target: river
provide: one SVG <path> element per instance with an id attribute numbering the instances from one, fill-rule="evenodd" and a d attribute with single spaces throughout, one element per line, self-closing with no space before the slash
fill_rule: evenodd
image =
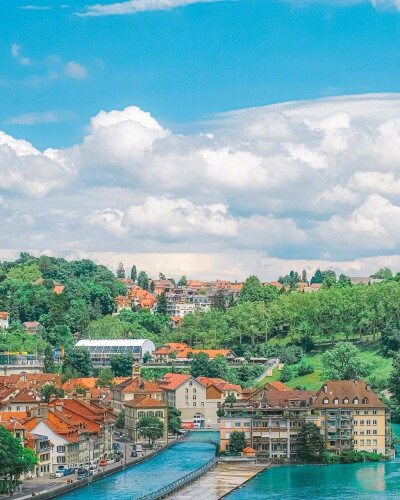
<path id="1" fill-rule="evenodd" d="M 248 482 L 240 489 L 228 495 L 227 500 L 255 500 L 259 499 L 288 500 L 326 500 L 335 499 L 340 500 L 357 499 L 380 500 L 400 498 L 400 450 L 398 446 L 398 459 L 389 462 L 323 466 L 307 465 L 274 467 L 263 472 Z M 393 425 L 395 434 L 400 437 L 400 425 Z"/>

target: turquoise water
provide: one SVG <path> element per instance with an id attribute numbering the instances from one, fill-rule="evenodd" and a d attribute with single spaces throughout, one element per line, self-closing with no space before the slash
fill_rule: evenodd
<path id="1" fill-rule="evenodd" d="M 280 500 L 321 500 L 336 499 L 340 500 L 355 499 L 382 500 L 400 498 L 400 458 L 393 461 L 382 463 L 369 463 L 345 465 L 317 466 L 287 466 L 273 468 L 262 473 L 257 476 L 240 489 L 227 496 L 229 500 L 269 499 Z M 400 436 L 400 425 L 393 426 L 396 436 Z M 400 455 L 398 448 L 398 458 Z"/>
<path id="2" fill-rule="evenodd" d="M 187 439 L 191 441 L 200 441 L 198 442 L 205 441 L 213 441 L 219 443 L 220 441 L 220 432 L 218 431 L 211 431 L 207 430 L 205 431 L 190 431 L 186 434 L 185 439 Z"/>
<path id="3" fill-rule="evenodd" d="M 131 500 L 142 495 L 156 490 L 166 485 L 196 469 L 212 458 L 215 454 L 215 446 L 207 443 L 195 442 L 179 443 L 148 461 L 104 479 L 98 481 L 89 486 L 63 496 L 63 500 L 127 500 Z"/>

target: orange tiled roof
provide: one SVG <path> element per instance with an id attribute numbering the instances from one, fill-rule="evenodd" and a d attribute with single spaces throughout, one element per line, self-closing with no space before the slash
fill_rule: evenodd
<path id="1" fill-rule="evenodd" d="M 316 408 L 336 408 L 341 406 L 345 406 L 351 408 L 363 408 L 374 407 L 385 408 L 386 406 L 365 381 L 345 380 L 341 380 L 337 381 L 327 381 L 317 393 L 317 397 L 313 405 Z M 336 396 L 339 400 L 339 405 L 332 402 Z M 345 404 L 342 402 L 346 396 L 349 400 L 349 403 Z M 325 398 L 329 399 L 327 405 L 323 402 Z M 368 402 L 363 404 L 363 398 L 367 398 Z M 355 398 L 359 399 L 357 404 L 353 402 Z M 326 392 L 323 390 L 326 385 Z"/>
<path id="2" fill-rule="evenodd" d="M 221 355 L 225 357 L 232 351 L 229 349 L 194 349 L 188 348 L 178 353 L 177 358 L 187 358 L 189 353 L 193 355 L 195 355 L 201 352 L 205 353 L 209 355 L 209 358 L 214 358 L 220 355 Z"/>
<path id="3" fill-rule="evenodd" d="M 148 396 L 140 396 L 124 404 L 127 406 L 134 408 L 146 408 L 150 407 L 159 408 L 165 408 L 168 406 L 164 402 L 155 400 L 155 399 Z"/>
<path id="4" fill-rule="evenodd" d="M 267 384 L 275 389 L 279 391 L 290 391 L 291 389 L 283 383 L 279 381 L 274 381 L 276 382 L 268 382 Z"/>
<path id="5" fill-rule="evenodd" d="M 185 343 L 166 343 L 158 350 L 153 352 L 152 354 L 168 354 L 172 352 L 172 351 L 177 352 L 183 351 L 187 349 L 189 346 Z"/>
<path id="6" fill-rule="evenodd" d="M 127 379 L 121 383 L 113 387 L 113 390 L 119 392 L 124 392 L 128 393 L 130 392 L 139 393 L 143 392 L 150 393 L 161 393 L 162 391 L 159 386 L 155 383 L 138 377 L 133 379 Z"/>
<path id="7" fill-rule="evenodd" d="M 0 319 L 7 319 L 9 315 L 9 313 L 7 312 L 0 312 Z"/>
<path id="8" fill-rule="evenodd" d="M 232 284 L 229 286 L 233 289 L 238 290 L 242 290 L 243 286 L 243 284 Z"/>
<path id="9" fill-rule="evenodd" d="M 0 412 L 0 421 L 8 421 L 12 419 L 21 420 L 25 419 L 27 416 L 27 412 L 22 411 L 20 412 L 13 412 L 4 411 Z"/>
<path id="10" fill-rule="evenodd" d="M 62 386 L 62 389 L 69 391 L 73 390 L 77 387 L 81 387 L 85 389 L 92 389 L 98 386 L 96 384 L 98 378 L 92 377 L 87 377 L 85 378 L 76 378 L 67 380 Z M 124 381 L 130 379 L 127 377 L 116 377 L 112 380 L 114 384 L 119 384 Z"/>
<path id="11" fill-rule="evenodd" d="M 64 286 L 60 285 L 56 285 L 54 288 L 53 292 L 58 295 L 62 293 L 64 289 Z"/>
<path id="12" fill-rule="evenodd" d="M 192 376 L 188 374 L 166 373 L 160 383 L 160 386 L 168 390 L 174 390 L 191 377 Z"/>
<path id="13" fill-rule="evenodd" d="M 218 378 L 209 378 L 200 376 L 196 378 L 198 379 L 197 380 L 207 387 L 213 385 L 222 391 L 231 390 L 235 390 L 241 393 L 242 393 L 242 387 L 239 385 L 235 385 L 228 382 L 222 379 Z"/>

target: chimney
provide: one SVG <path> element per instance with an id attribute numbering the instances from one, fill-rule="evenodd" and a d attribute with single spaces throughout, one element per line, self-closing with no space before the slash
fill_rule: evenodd
<path id="1" fill-rule="evenodd" d="M 327 384 L 324 384 L 323 389 L 323 390 L 326 395 L 328 391 L 327 392 L 328 387 L 327 389 Z"/>
<path id="2" fill-rule="evenodd" d="M 371 390 L 371 388 L 370 384 L 366 384 L 366 390 L 369 391 Z"/>
<path id="3" fill-rule="evenodd" d="M 358 382 L 355 378 L 354 383 L 357 387 Z"/>

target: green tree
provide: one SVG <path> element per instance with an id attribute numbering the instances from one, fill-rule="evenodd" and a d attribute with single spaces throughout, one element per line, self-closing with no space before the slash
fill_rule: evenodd
<path id="1" fill-rule="evenodd" d="M 122 262 L 121 261 L 118 265 L 116 274 L 117 278 L 122 279 L 126 278 L 125 277 L 125 270 L 124 266 Z"/>
<path id="2" fill-rule="evenodd" d="M 323 283 L 324 280 L 322 272 L 321 273 L 320 269 L 317 269 L 317 270 L 311 280 L 311 284 Z"/>
<path id="3" fill-rule="evenodd" d="M 400 353 L 392 360 L 392 370 L 389 379 L 389 389 L 393 397 L 396 401 L 399 406 L 400 404 Z"/>
<path id="4" fill-rule="evenodd" d="M 47 344 L 45 350 L 44 366 L 43 369 L 44 373 L 55 373 L 56 369 L 54 361 L 53 351 L 50 344 Z"/>
<path id="5" fill-rule="evenodd" d="M 228 372 L 228 364 L 226 359 L 223 355 L 219 355 L 210 360 L 208 364 L 208 369 L 207 376 L 211 378 L 219 378 L 226 379 Z"/>
<path id="6" fill-rule="evenodd" d="M 241 453 L 246 446 L 245 432 L 235 431 L 233 431 L 230 436 L 229 443 L 229 451 L 232 453 Z"/>
<path id="7" fill-rule="evenodd" d="M 235 395 L 233 394 L 229 394 L 225 400 L 225 403 L 235 403 L 237 401 Z"/>
<path id="8" fill-rule="evenodd" d="M 132 372 L 132 367 L 134 363 L 134 359 L 132 354 L 121 354 L 119 355 L 112 355 L 110 358 L 110 362 L 111 368 L 114 373 L 116 377 L 129 377 Z"/>
<path id="9" fill-rule="evenodd" d="M 137 424 L 137 428 L 141 436 L 148 438 L 153 445 L 156 440 L 161 438 L 164 434 L 164 426 L 163 422 L 156 417 L 152 416 L 142 417 Z"/>
<path id="10" fill-rule="evenodd" d="M 130 276 L 133 281 L 136 281 L 137 277 L 137 270 L 136 265 L 133 265 L 131 269 L 131 271 Z"/>
<path id="11" fill-rule="evenodd" d="M 141 271 L 138 276 L 137 282 L 138 286 L 145 290 L 149 290 L 149 280 L 148 276 L 145 271 Z"/>
<path id="12" fill-rule="evenodd" d="M 152 358 L 151 354 L 148 352 L 146 352 L 143 357 L 143 363 L 146 364 L 150 362 L 151 362 Z"/>
<path id="13" fill-rule="evenodd" d="M 53 395 L 55 397 L 58 398 L 62 398 L 64 397 L 64 393 L 63 389 L 55 387 L 53 384 L 45 384 L 40 390 L 41 397 L 43 401 L 48 403 Z"/>
<path id="14" fill-rule="evenodd" d="M 300 460 L 307 462 L 323 462 L 325 447 L 323 436 L 321 435 L 320 428 L 311 422 L 306 422 L 301 427 L 298 436 L 298 452 Z"/>
<path id="15" fill-rule="evenodd" d="M 119 431 L 123 431 L 123 430 L 125 427 L 125 410 L 121 410 L 123 411 L 120 411 L 117 417 L 116 423 L 115 424 L 115 428 Z"/>
<path id="16" fill-rule="evenodd" d="M 301 281 L 306 283 L 307 281 L 308 283 L 307 275 L 307 271 L 305 270 L 303 270 L 302 273 Z"/>
<path id="17" fill-rule="evenodd" d="M 166 280 L 166 279 L 165 275 L 161 272 L 159 274 L 159 280 Z"/>
<path id="18" fill-rule="evenodd" d="M 365 361 L 361 358 L 359 349 L 353 344 L 345 342 L 339 342 L 335 347 L 330 350 L 325 352 L 322 357 L 323 371 L 323 377 L 327 380 L 340 380 L 361 379 L 369 375 L 371 369 Z"/>
<path id="19" fill-rule="evenodd" d="M 155 287 L 155 285 L 154 280 L 151 280 L 150 285 L 150 292 L 154 293 Z"/>
<path id="20" fill-rule="evenodd" d="M 374 278 L 388 280 L 393 278 L 393 273 L 391 269 L 387 267 L 380 269 L 371 276 Z"/>
<path id="21" fill-rule="evenodd" d="M 177 286 L 187 286 L 187 279 L 185 275 L 184 274 L 178 282 Z"/>
<path id="22" fill-rule="evenodd" d="M 286 382 L 290 380 L 293 376 L 292 370 L 286 365 L 285 364 L 280 374 L 279 379 L 282 382 Z"/>
<path id="23" fill-rule="evenodd" d="M 157 296 L 157 313 L 160 314 L 167 315 L 167 301 L 166 296 L 164 292 L 163 292 Z"/>
<path id="24" fill-rule="evenodd" d="M 195 379 L 199 376 L 208 376 L 209 357 L 208 353 L 200 352 L 194 355 L 190 367 L 190 373 Z"/>
<path id="25" fill-rule="evenodd" d="M 31 264 L 29 265 L 25 265 L 13 267 L 8 273 L 7 276 L 8 279 L 16 280 L 20 280 L 26 282 L 32 283 L 36 281 L 42 277 L 42 275 L 37 265 L 35 264 Z"/>
<path id="26" fill-rule="evenodd" d="M 96 382 L 96 386 L 100 387 L 104 387 L 108 388 L 109 387 L 113 384 L 114 374 L 114 373 L 111 368 L 107 367 L 105 367 L 100 370 L 98 378 Z"/>
<path id="27" fill-rule="evenodd" d="M 181 428 L 181 411 L 178 409 L 173 407 L 169 407 L 168 410 L 168 432 L 171 434 L 176 435 Z"/>
<path id="28" fill-rule="evenodd" d="M 66 354 L 63 366 L 63 370 L 68 367 L 69 367 L 77 373 L 78 373 L 79 377 L 91 377 L 93 372 L 93 368 L 90 353 L 87 347 L 77 347 L 71 351 Z"/>
<path id="29" fill-rule="evenodd" d="M 9 493 L 14 492 L 16 488 L 18 479 L 21 474 L 32 471 L 37 463 L 37 458 L 32 450 L 28 448 L 23 448 L 20 440 L 13 437 L 4 427 L 0 426 L 0 475 L 7 484 L 9 484 Z"/>

